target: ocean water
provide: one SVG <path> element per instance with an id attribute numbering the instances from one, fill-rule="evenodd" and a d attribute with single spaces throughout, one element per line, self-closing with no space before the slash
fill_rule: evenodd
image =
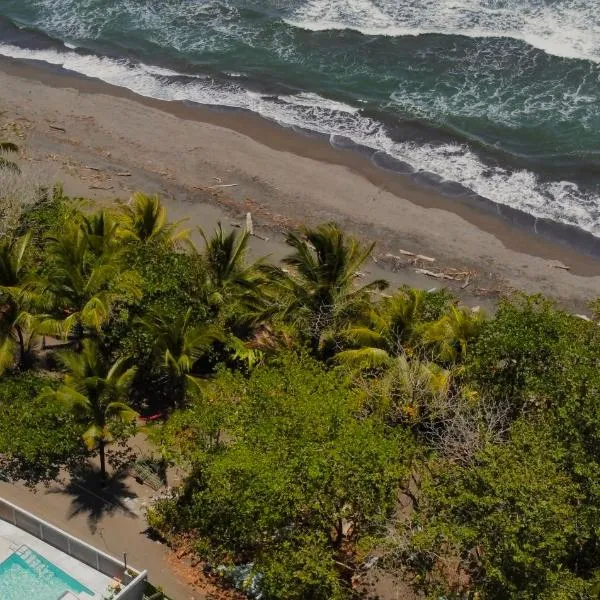
<path id="1" fill-rule="evenodd" d="M 44 61 L 127 88 L 146 96 L 247 109 L 287 126 L 326 134 L 335 146 L 364 145 L 377 151 L 371 159 L 383 166 L 393 163 L 415 180 L 489 200 L 543 219 L 569 224 L 600 238 L 600 2 L 596 0 L 0 0 L 0 55 Z"/>

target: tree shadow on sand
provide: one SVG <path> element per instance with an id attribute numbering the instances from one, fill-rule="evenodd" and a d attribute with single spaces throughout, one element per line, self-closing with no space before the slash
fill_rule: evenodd
<path id="1" fill-rule="evenodd" d="M 136 493 L 131 491 L 125 480 L 128 476 L 127 471 L 117 471 L 103 480 L 97 469 L 88 469 L 72 476 L 70 480 L 66 485 L 52 487 L 47 493 L 67 495 L 71 497 L 71 504 L 68 514 L 68 520 L 81 514 L 87 514 L 88 527 L 93 534 L 97 531 L 98 523 L 105 517 L 119 513 L 135 519 L 136 514 L 126 502 L 138 497 Z"/>

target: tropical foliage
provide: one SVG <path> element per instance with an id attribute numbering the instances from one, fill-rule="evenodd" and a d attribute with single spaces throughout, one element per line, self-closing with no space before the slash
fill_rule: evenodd
<path id="1" fill-rule="evenodd" d="M 63 384 L 56 389 L 46 388 L 42 393 L 42 397 L 49 402 L 55 401 L 73 414 L 77 421 L 83 423 L 86 428 L 82 435 L 87 450 L 97 450 L 99 455 L 101 476 L 106 477 L 105 447 L 113 441 L 115 428 L 121 424 L 134 421 L 138 415 L 126 402 L 135 371 L 135 367 L 127 367 L 127 360 L 124 356 L 110 365 L 103 356 L 96 343 L 85 339 L 81 352 L 67 351 L 58 352 L 57 358 L 66 370 Z"/>
<path id="2" fill-rule="evenodd" d="M 406 287 L 386 292 L 387 282 L 369 279 L 367 266 L 373 249 L 330 223 L 286 233 L 289 254 L 279 263 L 250 259 L 251 234 L 219 225 L 214 232 L 180 230 L 158 197 L 135 193 L 128 204 L 97 210 L 88 202 L 66 198 L 58 187 L 22 214 L 17 225 L 0 239 L 0 464 L 4 477 L 36 483 L 95 462 L 104 478 L 114 473 L 113 455 L 148 417 L 161 423 L 141 428 L 164 460 L 182 472 L 182 483 L 148 511 L 149 527 L 175 547 L 183 540 L 195 563 L 263 600 L 367 598 L 369 580 L 399 577 L 429 598 L 565 600 L 598 598 L 600 590 L 600 433 L 600 328 L 597 322 L 572 316 L 544 298 L 515 295 L 499 302 L 490 315 L 463 305 L 445 290 L 427 292 Z M 590 315 L 598 319 L 598 302 Z"/>
<path id="3" fill-rule="evenodd" d="M 20 150 L 17 145 L 11 142 L 5 141 L 0 141 L 0 169 L 4 169 L 12 171 L 19 172 L 19 168 L 17 164 L 12 160 L 8 156 L 8 155 L 16 153 Z"/>

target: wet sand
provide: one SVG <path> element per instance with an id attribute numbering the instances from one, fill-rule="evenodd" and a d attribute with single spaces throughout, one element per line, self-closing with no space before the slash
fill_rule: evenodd
<path id="1" fill-rule="evenodd" d="M 548 237 L 532 234 L 526 219 L 472 200 L 450 198 L 373 164 L 373 157 L 359 151 L 332 147 L 329 141 L 281 127 L 255 115 L 238 111 L 213 109 L 139 97 L 125 89 L 32 63 L 3 59 L 0 63 L 0 125 L 8 123 L 24 150 L 23 161 L 46 172 L 49 178 L 63 180 L 67 193 L 98 199 L 126 198 L 134 188 L 164 194 L 173 218 L 189 217 L 189 224 L 211 229 L 217 221 L 240 224 L 246 212 L 252 212 L 259 237 L 253 238 L 254 255 L 270 254 L 275 261 L 286 253 L 282 232 L 303 222 L 310 224 L 333 220 L 364 239 L 376 241 L 378 262 L 367 265 L 365 277 L 385 275 L 395 285 L 406 283 L 429 289 L 445 284 L 470 304 L 491 305 L 498 296 L 517 288 L 530 293 L 543 292 L 575 312 L 586 313 L 586 303 L 600 295 L 600 260 L 557 241 L 548 224 L 537 224 L 548 232 Z M 435 262 L 413 259 L 400 249 L 435 258 Z M 417 272 L 418 268 L 445 275 L 442 279 Z M 595 248 L 595 241 L 584 240 L 585 249 Z"/>

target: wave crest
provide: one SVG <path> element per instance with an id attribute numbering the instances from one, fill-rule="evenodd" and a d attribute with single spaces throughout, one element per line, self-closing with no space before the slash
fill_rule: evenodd
<path id="1" fill-rule="evenodd" d="M 600 63 L 600 3 L 590 0 L 564 0 L 550 4 L 536 0 L 507 0 L 501 3 L 489 0 L 310 0 L 297 8 L 292 15 L 285 17 L 287 23 L 296 27 L 314 31 L 349 29 L 371 36 L 416 36 L 426 34 L 461 35 L 469 37 L 505 37 L 519 40 L 555 56 L 588 60 Z"/>
<path id="2" fill-rule="evenodd" d="M 226 106 L 249 110 L 273 120 L 286 127 L 295 127 L 315 131 L 329 136 L 332 144 L 336 145 L 344 137 L 356 143 L 387 154 L 415 170 L 414 177 L 419 179 L 419 172 L 435 173 L 441 182 L 458 182 L 475 193 L 501 205 L 506 205 L 538 217 L 574 225 L 600 237 L 600 197 L 583 191 L 574 183 L 566 181 L 542 182 L 534 172 L 526 170 L 512 170 L 487 165 L 464 144 L 419 144 L 409 141 L 397 142 L 390 137 L 384 125 L 353 107 L 312 94 L 303 93 L 294 95 L 266 96 L 245 89 L 235 82 L 220 81 L 209 77 L 189 77 L 164 68 L 77 52 L 71 50 L 31 49 L 0 43 L 0 54 L 12 58 L 42 61 L 128 89 L 140 95 L 168 101 L 187 101 L 205 105 Z"/>

